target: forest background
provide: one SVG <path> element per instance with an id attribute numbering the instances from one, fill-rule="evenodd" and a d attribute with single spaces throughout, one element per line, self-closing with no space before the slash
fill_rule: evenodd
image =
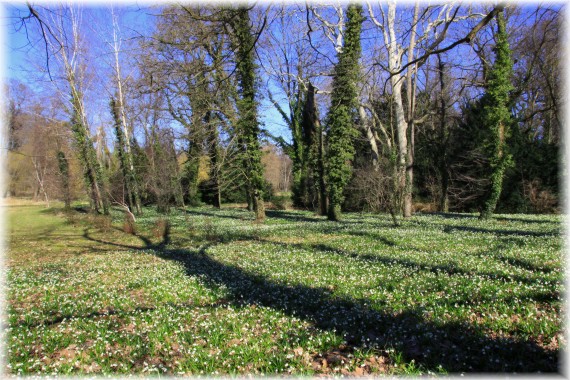
<path id="1" fill-rule="evenodd" d="M 354 98 L 349 108 L 347 136 L 340 146 L 350 147 L 335 169 L 334 124 L 331 103 L 346 46 L 349 20 L 343 6 L 268 3 L 249 8 L 245 25 L 237 25 L 233 9 L 161 5 L 106 7 L 8 5 L 7 9 L 8 39 L 8 176 L 4 195 L 33 197 L 44 201 L 90 199 L 92 207 L 104 212 L 107 202 L 140 212 L 140 206 L 154 204 L 164 213 L 174 206 L 247 202 L 253 210 L 254 189 L 278 207 L 288 207 L 290 190 L 292 205 L 330 214 L 334 206 L 345 211 L 386 211 L 397 217 L 410 215 L 414 211 L 457 211 L 482 213 L 496 183 L 493 174 L 498 166 L 503 168 L 496 212 L 555 212 L 560 209 L 559 150 L 561 143 L 561 55 L 562 5 L 511 4 L 497 16 L 500 7 L 489 4 L 461 6 L 450 3 L 440 6 L 363 5 L 354 77 L 342 89 L 354 86 Z M 493 141 L 492 123 L 484 120 L 485 100 L 496 71 L 500 16 L 505 20 L 506 47 L 509 59 L 505 126 L 500 149 Z M 247 143 L 243 125 L 245 91 L 239 63 L 251 58 L 254 120 L 251 142 Z M 251 39 L 251 47 L 241 43 L 240 26 Z M 496 148 L 504 159 L 500 165 L 493 162 Z M 256 179 L 255 170 L 263 171 L 263 179 Z M 261 149 L 263 154 L 246 155 Z"/>

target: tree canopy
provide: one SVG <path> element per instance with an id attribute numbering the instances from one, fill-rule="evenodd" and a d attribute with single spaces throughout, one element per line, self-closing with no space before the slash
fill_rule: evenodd
<path id="1" fill-rule="evenodd" d="M 14 5 L 9 11 L 13 26 L 9 36 L 14 51 L 9 70 L 9 126 L 10 194 L 31 194 L 45 198 L 88 198 L 94 211 L 107 212 L 110 203 L 141 213 L 143 204 L 155 204 L 161 211 L 207 202 L 219 208 L 223 202 L 244 202 L 263 221 L 265 204 L 279 191 L 291 191 L 294 206 L 328 214 L 329 219 L 340 220 L 341 210 L 389 211 L 395 222 L 420 210 L 481 212 L 483 218 L 497 211 L 549 212 L 558 208 L 558 148 L 560 144 L 560 7 L 555 5 L 518 6 L 397 4 L 393 2 L 384 5 L 297 5 L 205 6 L 161 5 L 140 9 L 130 5 L 93 8 L 79 5 Z M 43 163 L 26 155 L 41 129 L 24 127 L 31 121 L 61 129 L 58 145 L 40 155 Z M 280 163 L 268 165 L 263 152 L 274 152 Z M 26 42 L 26 53 L 16 47 Z M 28 176 L 24 167 L 36 167 Z"/>

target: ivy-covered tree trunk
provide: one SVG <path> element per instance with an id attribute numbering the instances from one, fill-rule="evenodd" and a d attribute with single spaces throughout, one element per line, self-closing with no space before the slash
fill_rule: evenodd
<path id="1" fill-rule="evenodd" d="M 256 91 L 256 79 L 254 57 L 254 37 L 251 29 L 249 13 L 247 7 L 241 7 L 235 10 L 234 16 L 231 20 L 235 35 L 234 41 L 236 45 L 236 71 L 239 87 L 238 91 L 240 96 L 237 102 L 237 107 L 239 114 L 239 118 L 237 122 L 237 131 L 239 137 L 243 165 L 252 209 L 255 213 L 257 222 L 265 219 L 265 209 L 263 201 L 263 190 L 264 186 L 263 167 L 261 161 L 262 154 L 258 138 L 259 131 L 259 124 L 257 116 L 257 103 L 255 99 Z"/>
<path id="2" fill-rule="evenodd" d="M 303 109 L 302 118 L 302 123 L 304 136 L 303 140 L 306 148 L 306 154 L 305 163 L 307 175 L 307 192 L 311 205 L 317 209 L 321 215 L 327 215 L 326 189 L 325 182 L 323 138 L 322 129 L 319 119 L 315 99 L 315 89 L 312 83 L 309 83 L 306 99 Z"/>
<path id="3" fill-rule="evenodd" d="M 318 179 L 318 185 L 319 203 L 320 215 L 326 215 L 328 211 L 329 198 L 326 189 L 326 176 L 325 153 L 325 140 L 323 134 L 323 129 L 321 124 L 319 120 L 317 119 L 316 129 L 318 133 L 317 161 Z"/>
<path id="4" fill-rule="evenodd" d="M 329 202 L 327 215 L 329 220 L 338 221 L 341 216 L 341 208 L 344 198 L 343 191 L 351 176 L 352 170 L 351 161 L 354 155 L 353 139 L 358 135 L 355 127 L 357 120 L 357 90 L 356 86 L 359 75 L 359 61 L 361 53 L 360 35 L 363 21 L 362 6 L 358 4 L 349 4 L 347 11 L 347 24 L 344 36 L 344 46 L 338 57 L 338 61 L 335 67 L 332 87 L 331 104 L 327 122 L 328 132 L 327 177 Z"/>
<path id="5" fill-rule="evenodd" d="M 114 71 L 116 90 L 116 97 L 111 99 L 111 111 L 114 121 L 117 140 L 120 163 L 130 211 L 140 215 L 142 214 L 142 209 L 138 183 L 134 165 L 133 155 L 131 151 L 131 142 L 125 107 L 125 98 L 123 90 L 123 86 L 124 82 L 121 74 L 120 53 L 120 44 L 118 21 L 116 15 L 112 10 L 113 34 L 113 42 L 112 46 L 114 55 Z"/>
<path id="6" fill-rule="evenodd" d="M 69 164 L 65 155 L 63 151 L 59 150 L 57 153 L 58 166 L 59 172 L 61 179 L 61 188 L 64 201 L 65 209 L 70 209 L 71 205 L 70 177 Z"/>
<path id="7" fill-rule="evenodd" d="M 136 159 L 138 163 L 142 160 L 141 153 L 146 159 L 144 165 L 146 167 L 143 175 L 148 179 L 146 183 L 146 192 L 145 197 L 147 200 L 151 199 L 156 206 L 156 211 L 160 213 L 169 213 L 169 199 L 171 198 L 170 183 L 170 164 L 166 154 L 166 146 L 168 142 L 163 142 L 156 123 L 157 117 L 156 110 L 149 120 L 152 122 L 143 124 L 145 143 L 145 147 L 138 147 L 135 143 L 133 146 L 137 151 Z"/>
<path id="8" fill-rule="evenodd" d="M 307 144 L 305 132 L 305 123 L 303 111 L 305 106 L 304 93 L 299 89 L 295 98 L 290 104 L 291 114 L 286 120 L 290 127 L 292 136 L 292 148 L 291 152 L 293 184 L 292 185 L 292 198 L 293 204 L 297 207 L 310 207 L 310 200 L 308 178 L 308 152 L 309 148 Z"/>
<path id="9" fill-rule="evenodd" d="M 185 162 L 182 183 L 183 190 L 186 196 L 185 198 L 190 206 L 197 206 L 200 201 L 198 185 L 199 185 L 199 177 L 200 157 L 202 153 L 202 150 L 197 141 L 191 140 L 187 154 L 187 161 Z"/>
<path id="10" fill-rule="evenodd" d="M 438 207 L 439 211 L 447 213 L 449 210 L 449 198 L 448 194 L 449 190 L 450 178 L 448 158 L 448 145 L 450 133 L 447 123 L 447 98 L 445 93 L 446 89 L 446 75 L 445 77 L 446 68 L 444 62 L 442 61 L 441 54 L 437 54 L 440 90 L 439 99 L 439 124 L 438 145 L 438 149 L 435 149 L 437 156 L 434 157 L 439 171 L 440 187 L 441 192 Z"/>
<path id="11" fill-rule="evenodd" d="M 156 198 L 157 210 L 160 213 L 169 213 L 172 200 L 177 207 L 184 207 L 183 193 L 174 142 L 174 137 L 168 133 L 161 133 L 154 128 L 148 134 L 150 152 L 149 156 L 150 162 L 150 175 L 153 192 Z"/>
<path id="12" fill-rule="evenodd" d="M 403 216 L 407 218 L 412 216 L 413 210 L 413 194 L 414 172 L 413 170 L 414 166 L 415 138 L 415 125 L 413 121 L 410 121 L 408 125 L 409 135 L 407 151 L 406 158 L 406 166 L 405 170 L 406 174 L 406 178 L 405 185 L 403 201 Z"/>
<path id="13" fill-rule="evenodd" d="M 120 105 L 114 98 L 111 98 L 110 103 L 111 112 L 113 116 L 116 137 L 117 139 L 117 149 L 121 170 L 123 174 L 125 190 L 130 211 L 141 215 L 142 209 L 140 203 L 140 199 L 137 188 L 133 162 L 130 150 L 127 147 L 129 143 L 125 134 L 120 114 L 121 114 Z"/>
<path id="14" fill-rule="evenodd" d="M 481 100 L 482 110 L 482 127 L 486 129 L 486 136 L 483 147 L 488 156 L 490 171 L 490 184 L 481 211 L 480 218 L 485 219 L 491 217 L 495 210 L 501 193 L 504 175 L 505 171 L 511 162 L 511 156 L 507 150 L 506 141 L 509 131 L 509 125 L 511 121 L 511 114 L 508 107 L 509 99 L 509 94 L 513 87 L 510 81 L 513 70 L 510 48 L 508 43 L 504 11 L 499 11 L 496 16 L 497 25 L 495 53 L 495 61 L 489 73 L 488 81 L 486 85 L 486 92 Z"/>
<path id="15" fill-rule="evenodd" d="M 222 192 L 223 174 L 226 167 L 223 162 L 222 151 L 220 140 L 219 127 L 225 123 L 223 119 L 235 120 L 235 111 L 231 100 L 237 97 L 236 92 L 235 83 L 228 78 L 224 70 L 224 59 L 223 48 L 226 38 L 223 34 L 218 37 L 214 43 L 214 47 L 211 51 L 213 62 L 212 66 L 214 69 L 213 78 L 216 90 L 215 89 L 214 104 L 224 113 L 216 112 L 209 110 L 206 114 L 206 123 L 208 130 L 208 143 L 210 162 L 210 178 L 212 186 L 211 190 L 213 194 L 213 206 L 217 208 L 221 208 L 222 202 Z"/>
<path id="16" fill-rule="evenodd" d="M 108 198 L 105 192 L 104 178 L 101 165 L 97 159 L 97 155 L 88 131 L 84 116 L 81 98 L 76 89 L 73 80 L 70 78 L 70 86 L 72 89 L 71 100 L 72 108 L 71 127 L 79 153 L 79 159 L 83 168 L 84 178 L 90 197 L 92 210 L 98 212 L 102 210 L 103 214 L 109 214 L 109 207 Z"/>
<path id="17" fill-rule="evenodd" d="M 322 137 L 322 132 L 314 99 L 315 87 L 309 82 L 306 92 L 299 88 L 294 98 L 289 105 L 290 115 L 286 114 L 279 104 L 273 100 L 270 93 L 270 99 L 291 131 L 292 139 L 292 144 L 288 144 L 281 138 L 276 139 L 292 160 L 292 175 L 293 179 L 292 190 L 292 197 L 293 205 L 297 207 L 319 209 L 320 186 L 319 177 L 321 172 L 318 168 L 318 147 Z M 325 210 L 323 215 L 327 215 Z M 323 188 L 323 192 L 327 190 Z"/>
<path id="18" fill-rule="evenodd" d="M 158 213 L 168 213 L 170 210 L 169 202 L 170 196 L 169 188 L 167 182 L 164 177 L 169 175 L 167 161 L 165 158 L 164 148 L 155 129 L 153 128 L 147 137 L 150 141 L 149 145 L 150 151 L 149 157 L 150 165 L 150 179 L 153 192 L 156 198 L 156 209 Z"/>
<path id="19" fill-rule="evenodd" d="M 213 194 L 213 198 L 212 205 L 217 208 L 221 208 L 221 202 L 220 179 L 219 173 L 220 169 L 219 164 L 220 166 L 218 139 L 218 133 L 217 126 L 212 116 L 212 112 L 208 111 L 205 118 L 206 124 L 208 127 L 208 143 L 210 162 L 210 176 L 211 188 L 210 190 Z"/>
<path id="20" fill-rule="evenodd" d="M 178 207 L 185 207 L 184 196 L 183 189 L 181 183 L 181 175 L 179 167 L 178 162 L 174 140 L 174 136 L 169 136 L 167 147 L 169 151 L 170 164 L 172 165 L 170 180 L 170 187 L 172 190 L 172 195 L 174 199 L 175 205 Z"/>

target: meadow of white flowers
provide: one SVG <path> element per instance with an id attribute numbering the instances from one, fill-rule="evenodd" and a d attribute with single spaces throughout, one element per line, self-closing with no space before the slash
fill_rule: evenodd
<path id="1" fill-rule="evenodd" d="M 118 231 L 103 233 L 87 226 L 60 227 L 85 231 L 69 244 L 69 254 L 56 260 L 23 261 L 8 268 L 8 371 L 13 374 L 98 373 L 164 373 L 172 375 L 273 374 L 355 374 L 493 371 L 557 371 L 559 353 L 565 346 L 562 330 L 563 257 L 560 216 L 528 215 L 500 215 L 491 221 L 479 221 L 475 215 L 416 215 L 395 229 L 387 215 L 347 214 L 341 223 L 329 222 L 306 211 L 270 211 L 266 224 L 255 224 L 252 215 L 244 210 L 204 208 L 177 211 L 166 217 L 172 226 L 169 245 L 153 237 L 152 243 L 126 244 Z M 136 222 L 139 233 L 148 236 L 159 216 L 150 210 Z M 26 255 L 25 244 L 21 242 L 9 255 Z M 37 250 L 50 241 L 46 238 L 29 242 Z M 114 224 L 120 227 L 123 216 L 116 210 Z M 113 249 L 101 248 L 104 243 L 112 243 Z"/>

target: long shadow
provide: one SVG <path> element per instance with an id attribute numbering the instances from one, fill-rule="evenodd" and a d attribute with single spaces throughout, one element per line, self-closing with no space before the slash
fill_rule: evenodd
<path id="1" fill-rule="evenodd" d="M 282 219 L 286 221 L 299 222 L 322 222 L 326 219 L 318 216 L 310 217 L 281 210 L 266 210 L 266 216 L 270 218 Z M 237 219 L 235 220 L 254 221 L 253 217 L 249 217 L 246 213 L 242 216 L 232 215 L 226 215 L 222 213 L 214 212 L 200 211 L 187 209 L 183 211 L 188 214 L 200 216 L 204 216 L 216 218 Z M 358 224 L 363 223 L 358 221 L 341 221 L 340 224 Z"/>
<path id="2" fill-rule="evenodd" d="M 529 223 L 542 224 L 558 224 L 561 222 L 548 220 L 532 219 L 526 219 L 522 218 L 506 217 L 496 216 L 493 218 L 500 221 L 517 222 Z"/>
<path id="3" fill-rule="evenodd" d="M 66 320 L 74 319 L 93 319 L 101 317 L 116 316 L 124 317 L 141 313 L 151 312 L 159 309 L 158 306 L 149 307 L 145 306 L 125 310 L 112 308 L 112 306 L 101 311 L 94 311 L 83 314 L 63 314 L 59 312 L 53 313 L 45 320 L 34 322 L 21 321 L 12 325 L 15 327 L 22 327 L 33 328 L 42 326 L 43 327 L 50 327 L 61 323 Z M 178 309 L 184 308 L 211 307 L 213 308 L 222 306 L 227 304 L 227 301 L 221 299 L 221 301 L 204 304 L 198 304 L 190 302 L 182 303 L 165 302 L 160 306 L 169 306 Z"/>
<path id="4" fill-rule="evenodd" d="M 476 227 L 454 226 L 447 226 L 443 228 L 445 233 L 451 233 L 456 230 L 460 231 L 464 231 L 478 233 L 485 233 L 492 234 L 498 236 L 527 236 L 540 237 L 559 236 L 561 232 L 538 232 L 532 231 L 510 230 L 502 230 L 488 229 Z"/>
<path id="5" fill-rule="evenodd" d="M 79 250 L 83 250 L 88 251 L 89 254 L 100 253 L 101 255 L 105 255 L 109 254 L 109 249 L 107 248 L 96 248 L 92 246 L 82 245 L 69 244 L 67 247 L 72 248 Z M 135 248 L 130 248 L 127 246 L 124 247 L 117 247 L 121 249 L 116 250 L 118 251 L 128 251 L 133 249 Z M 85 254 L 84 252 L 74 252 L 70 254 L 76 256 L 81 256 Z M 102 244 L 107 244 L 109 243 L 103 242 L 101 241 Z"/>
<path id="6" fill-rule="evenodd" d="M 302 215 L 284 210 L 266 210 L 266 216 L 277 219 L 282 219 L 287 221 L 298 222 L 318 222 L 322 224 L 322 222 L 327 221 L 326 217 L 317 215 L 309 216 Z M 359 225 L 365 223 L 359 215 L 353 213 L 350 219 L 337 221 L 335 223 L 336 226 L 341 225 Z"/>
<path id="7" fill-rule="evenodd" d="M 534 219 L 529 219 L 512 217 L 498 216 L 494 216 L 493 219 L 498 221 L 517 222 L 529 223 L 542 224 L 557 224 L 560 222 L 546 220 Z M 459 213 L 451 213 L 433 212 L 431 213 L 421 213 L 427 215 L 432 215 L 442 217 L 448 219 L 466 219 L 477 220 L 480 218 L 476 215 L 472 215 Z"/>
<path id="8" fill-rule="evenodd" d="M 326 218 L 318 216 L 309 217 L 302 215 L 281 210 L 266 210 L 266 216 L 272 218 L 276 218 L 283 219 L 288 221 L 297 222 L 323 222 Z"/>
<path id="9" fill-rule="evenodd" d="M 509 250 L 509 243 L 513 243 L 520 247 L 525 247 L 526 242 L 518 237 L 508 237 L 500 240 L 495 246 L 489 249 L 481 250 L 477 252 L 471 253 L 471 255 L 499 260 L 508 265 L 533 272 L 540 272 L 545 275 L 554 272 L 557 268 L 541 265 L 537 265 L 529 261 L 519 258 L 510 256 L 501 252 L 504 250 Z"/>
<path id="10" fill-rule="evenodd" d="M 320 329 L 333 330 L 343 334 L 348 344 L 354 347 L 366 347 L 372 344 L 378 347 L 391 346 L 403 351 L 407 360 L 413 360 L 427 369 L 435 370 L 439 364 L 451 372 L 480 371 L 515 371 L 519 372 L 534 371 L 556 371 L 558 351 L 548 352 L 534 343 L 501 338 L 490 338 L 471 326 L 454 322 L 440 325 L 424 320 L 422 310 L 417 309 L 394 314 L 372 309 L 360 301 L 336 296 L 327 289 L 277 283 L 266 278 L 214 260 L 208 255 L 206 246 L 199 251 L 165 249 L 157 251 L 158 256 L 183 263 L 189 276 L 205 276 L 212 285 L 224 284 L 231 294 L 230 299 L 238 305 L 260 305 L 275 309 L 310 322 Z M 494 361 L 490 361 L 484 354 L 485 350 L 492 352 Z"/>
<path id="11" fill-rule="evenodd" d="M 84 214 L 88 214 L 90 211 L 88 207 L 86 206 L 78 206 L 73 208 L 74 211 Z"/>
<path id="12" fill-rule="evenodd" d="M 535 284 L 537 280 L 526 276 L 514 275 L 505 275 L 498 273 L 467 270 L 451 264 L 445 265 L 435 265 L 420 263 L 406 259 L 394 257 L 387 257 L 370 254 L 358 253 L 340 249 L 324 244 L 311 244 L 285 243 L 266 239 L 260 236 L 244 233 L 225 234 L 221 239 L 215 239 L 211 243 L 220 244 L 238 241 L 255 241 L 277 245 L 288 248 L 306 249 L 355 259 L 364 261 L 380 263 L 388 265 L 397 265 L 405 267 L 413 271 L 428 271 L 434 273 L 445 273 L 449 275 L 463 275 L 484 277 L 493 280 L 501 280 L 507 282 L 515 281 L 527 284 Z M 89 235 L 89 229 L 85 228 L 82 237 L 95 242 L 132 250 L 162 250 L 171 243 L 169 229 L 161 242 L 155 244 L 148 238 L 139 234 L 134 235 L 143 242 L 144 247 L 116 243 L 95 238 Z M 553 272 L 553 268 L 538 267 L 521 259 L 492 255 L 494 257 L 510 265 L 518 266 L 529 271 L 539 271 L 545 274 Z M 395 242 L 379 236 L 377 240 L 390 247 L 398 246 Z M 353 231 L 349 234 L 360 235 Z M 478 255 L 487 255 L 482 253 Z"/>
<path id="13" fill-rule="evenodd" d="M 324 253 L 347 257 L 363 261 L 402 266 L 407 268 L 411 271 L 428 271 L 434 273 L 445 273 L 449 275 L 458 275 L 477 276 L 487 278 L 493 280 L 501 280 L 507 282 L 519 282 L 527 284 L 536 284 L 537 280 L 525 276 L 515 275 L 504 275 L 499 273 L 474 271 L 461 268 L 451 264 L 443 265 L 440 264 L 436 265 L 421 263 L 406 259 L 395 257 L 388 257 L 369 254 L 365 254 L 348 251 L 340 249 L 324 244 L 302 244 L 277 242 L 269 240 L 259 239 L 261 241 L 285 247 L 293 247 L 301 249 L 315 250 Z M 392 242 L 387 240 L 388 245 L 396 245 Z"/>
<path id="14" fill-rule="evenodd" d="M 89 233 L 89 228 L 85 228 L 82 236 L 86 239 L 95 242 L 107 245 L 114 246 L 125 249 L 135 250 L 139 250 L 144 249 L 139 246 L 129 245 L 125 244 L 121 244 L 94 238 Z M 150 240 L 142 236 L 136 235 L 144 242 L 145 246 L 151 247 L 153 246 Z"/>
<path id="15" fill-rule="evenodd" d="M 388 239 L 380 234 L 379 233 L 370 231 L 371 232 L 355 231 L 349 231 L 348 234 L 355 236 L 360 236 L 374 239 L 375 242 L 380 242 L 386 246 L 395 247 L 399 245 L 397 243 L 393 241 Z"/>
<path id="16" fill-rule="evenodd" d="M 442 217 L 448 219 L 470 219 L 474 220 L 479 218 L 477 217 L 479 216 L 460 213 L 453 213 L 434 212 L 430 213 L 424 213 L 427 215 L 433 215 Z"/>
<path id="17" fill-rule="evenodd" d="M 253 217 L 250 218 L 247 214 L 244 213 L 244 216 L 231 215 L 227 215 L 219 212 L 213 212 L 199 211 L 191 209 L 186 209 L 182 211 L 187 214 L 199 216 L 203 216 L 215 218 L 223 218 L 227 219 L 244 220 L 249 220 L 253 221 Z"/>
<path id="18" fill-rule="evenodd" d="M 198 276 L 204 279 L 207 285 L 214 286 L 224 285 L 229 293 L 228 302 L 237 306 L 258 305 L 271 308 L 312 323 L 317 328 L 342 334 L 348 346 L 355 348 L 394 348 L 403 353 L 405 361 L 415 360 L 416 364 L 427 370 L 437 371 L 439 365 L 449 372 L 558 372 L 558 350 L 548 350 L 531 341 L 487 336 L 475 326 L 465 323 L 452 322 L 440 324 L 425 320 L 421 308 L 399 312 L 377 310 L 366 305 L 364 301 L 340 297 L 326 288 L 284 284 L 218 261 L 208 256 L 208 249 L 220 243 L 212 243 L 197 249 L 169 249 L 166 244 L 160 243 L 139 248 L 154 251 L 157 256 L 183 264 L 188 276 Z"/>
<path id="19" fill-rule="evenodd" d="M 518 267 L 522 269 L 534 272 L 540 272 L 543 274 L 548 274 L 554 272 L 555 268 L 536 265 L 528 261 L 521 259 L 498 254 L 494 254 L 493 257 L 504 262 L 509 265 Z"/>
<path id="20" fill-rule="evenodd" d="M 42 240 L 46 240 L 52 237 L 54 232 L 58 231 L 59 227 L 60 226 L 54 225 L 53 225 L 39 229 L 39 233 L 35 233 L 32 238 L 35 240 L 41 241 Z"/>

